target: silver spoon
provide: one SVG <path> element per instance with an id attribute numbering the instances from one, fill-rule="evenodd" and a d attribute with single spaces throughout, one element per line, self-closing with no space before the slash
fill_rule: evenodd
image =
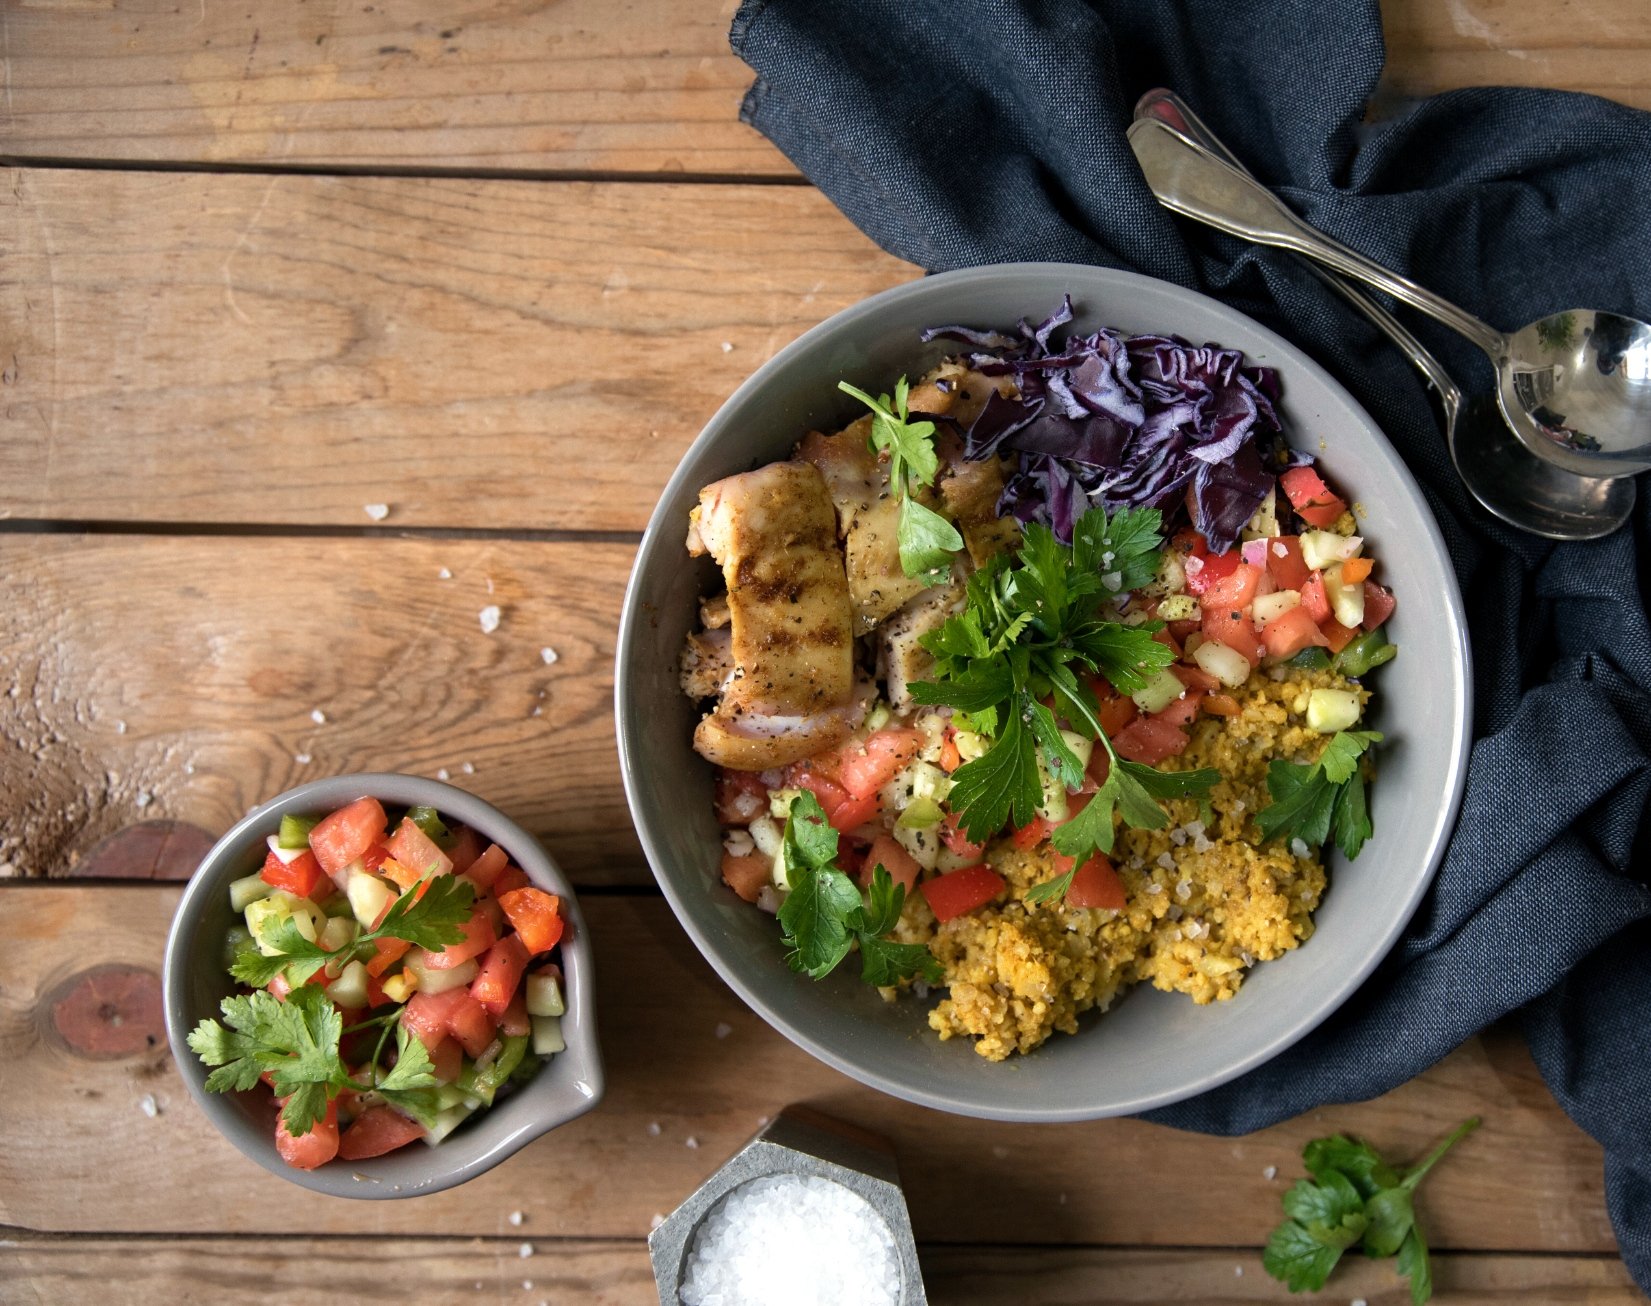
<path id="1" fill-rule="evenodd" d="M 1577 476 L 1533 456 L 1516 439 L 1494 409 L 1476 405 L 1463 412 L 1463 394 L 1431 352 L 1387 310 L 1337 276 L 1304 259 L 1303 265 L 1377 325 L 1424 375 L 1440 397 L 1444 414 L 1447 449 L 1465 486 L 1479 503 L 1502 521 L 1533 534 L 1556 540 L 1586 540 L 1611 534 L 1625 522 L 1637 498 L 1632 479 Z M 1174 92 L 1162 88 L 1148 92 L 1136 105 L 1135 118 L 1163 122 L 1249 177 L 1246 168 Z"/>
<path id="2" fill-rule="evenodd" d="M 1506 336 L 1403 276 L 1388 270 L 1309 227 L 1255 180 L 1159 120 L 1143 117 L 1129 127 L 1130 142 L 1156 196 L 1169 208 L 1239 237 L 1308 255 L 1341 273 L 1374 286 L 1447 324 L 1484 349 L 1498 374 L 1498 402 L 1510 427 L 1526 447 L 1548 461 L 1585 477 L 1624 477 L 1651 468 L 1651 325 L 1615 314 L 1579 308 L 1551 315 Z"/>

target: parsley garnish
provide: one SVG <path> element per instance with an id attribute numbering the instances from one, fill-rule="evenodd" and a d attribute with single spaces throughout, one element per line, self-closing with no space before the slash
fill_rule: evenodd
<path id="1" fill-rule="evenodd" d="M 968 839 L 983 843 L 1011 820 L 1019 827 L 1030 823 L 1042 798 L 1039 763 L 1070 790 L 1083 783 L 1083 767 L 1060 733 L 1059 720 L 1105 746 L 1110 764 L 1105 782 L 1081 814 L 1056 830 L 1055 848 L 1081 865 L 1096 851 L 1112 850 L 1114 813 L 1138 828 L 1159 828 L 1168 822 L 1159 800 L 1204 794 L 1220 777 L 1213 769 L 1171 774 L 1119 758 L 1100 726 L 1091 675 L 1102 675 L 1120 693 L 1136 692 L 1174 659 L 1170 649 L 1151 638 L 1161 622 L 1130 626 L 1101 616 L 1101 603 L 1145 584 L 1157 573 L 1161 517 L 1157 509 L 1124 509 L 1111 518 L 1096 506 L 1077 519 L 1071 547 L 1062 545 L 1048 528 L 1032 522 L 1013 563 L 1000 554 L 968 580 L 965 610 L 920 641 L 936 660 L 934 680 L 910 686 L 917 702 L 952 706 L 960 724 L 994 739 L 986 753 L 955 771 L 949 801 Z M 1028 893 L 1031 902 L 1064 896 L 1073 871 Z"/>
<path id="2" fill-rule="evenodd" d="M 1265 841 L 1288 836 L 1318 848 L 1333 836 L 1335 844 L 1350 859 L 1356 858 L 1372 831 L 1359 759 L 1372 744 L 1382 741 L 1380 732 L 1345 731 L 1334 734 L 1315 765 L 1303 766 L 1279 760 L 1269 763 L 1267 783 L 1272 802 L 1255 817 Z"/>
<path id="3" fill-rule="evenodd" d="M 188 1037 L 188 1044 L 207 1065 L 216 1067 L 207 1078 L 206 1089 L 212 1092 L 251 1090 L 265 1071 L 272 1075 L 274 1093 L 288 1099 L 281 1116 L 289 1133 L 296 1136 L 309 1132 L 326 1111 L 327 1104 L 349 1081 L 338 1050 L 343 1018 L 319 987 L 295 988 L 284 1003 L 265 991 L 222 999 L 221 1010 L 228 1028 L 212 1020 L 203 1020 Z"/>
<path id="4" fill-rule="evenodd" d="M 240 952 L 230 969 L 236 980 L 261 989 L 283 972 L 294 987 L 304 984 L 328 962 L 336 962 L 339 968 L 374 951 L 372 944 L 380 938 L 395 937 L 436 952 L 464 938 L 461 928 L 471 917 L 475 894 L 473 885 L 458 876 L 431 877 L 398 896 L 377 928 L 361 934 L 351 943 L 333 953 L 303 937 L 294 919 L 287 917 L 267 940 L 281 952 L 268 957 L 251 948 Z"/>
<path id="5" fill-rule="evenodd" d="M 928 421 L 911 422 L 908 406 L 909 383 L 903 375 L 896 383 L 894 395 L 872 397 L 844 380 L 838 388 L 863 402 L 874 413 L 869 446 L 890 458 L 889 484 L 901 504 L 897 540 L 902 569 L 908 577 L 921 577 L 931 584 L 940 583 L 948 574 L 952 555 L 963 548 L 963 539 L 951 522 L 913 497 L 913 489 L 932 486 L 940 467 L 932 441 L 935 425 Z"/>
<path id="6" fill-rule="evenodd" d="M 1465 1121 L 1419 1165 L 1401 1175 L 1366 1143 L 1338 1136 L 1314 1140 L 1304 1148 L 1304 1160 L 1312 1178 L 1298 1181 L 1282 1198 L 1287 1219 L 1272 1232 L 1263 1256 L 1264 1268 L 1293 1292 L 1322 1289 L 1344 1251 L 1361 1243 L 1368 1257 L 1397 1256 L 1397 1272 L 1409 1280 L 1412 1302 L 1420 1306 L 1431 1297 L 1432 1283 L 1426 1243 L 1414 1211 L 1414 1192 L 1433 1165 L 1455 1144 L 1481 1124 L 1477 1117 Z"/>
<path id="7" fill-rule="evenodd" d="M 857 942 L 862 953 L 862 979 L 871 985 L 890 986 L 915 975 L 936 984 L 944 977 L 938 962 L 924 945 L 896 943 L 885 938 L 900 919 L 906 892 L 881 865 L 875 866 L 866 900 L 850 877 L 835 865 L 839 839 L 812 792 L 804 792 L 792 800 L 785 829 L 782 854 L 792 887 L 778 911 L 790 967 L 820 980 L 837 967 Z"/>

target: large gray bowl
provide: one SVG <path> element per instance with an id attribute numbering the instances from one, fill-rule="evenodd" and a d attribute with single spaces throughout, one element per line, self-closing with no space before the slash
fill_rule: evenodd
<path id="1" fill-rule="evenodd" d="M 657 880 L 691 938 L 725 980 L 774 1027 L 830 1065 L 894 1096 L 963 1115 L 1021 1121 L 1067 1121 L 1138 1112 L 1193 1096 L 1240 1075 L 1293 1044 L 1337 1008 L 1373 970 L 1407 923 L 1438 864 L 1461 797 L 1471 715 L 1467 644 L 1460 597 L 1439 533 L 1414 482 L 1372 420 L 1326 372 L 1284 339 L 1210 298 L 1138 275 L 1077 265 L 1017 263 L 932 276 L 872 297 L 811 330 L 759 369 L 714 416 L 678 466 L 648 527 L 626 597 L 617 651 L 617 724 L 623 774 L 636 826 Z M 1390 631 L 1404 653 L 1381 671 L 1375 727 L 1388 733 L 1372 795 L 1375 835 L 1355 865 L 1336 859 L 1314 938 L 1284 959 L 1257 966 L 1233 1001 L 1200 1007 L 1184 997 L 1139 988 L 1072 1037 L 1058 1035 L 1031 1056 L 990 1065 L 962 1039 L 941 1044 L 925 1025 L 928 1002 L 883 1003 L 847 964 L 823 983 L 788 971 L 773 918 L 736 899 L 719 881 L 719 832 L 712 814 L 710 769 L 690 748 L 697 712 L 677 687 L 678 652 L 715 570 L 684 553 L 685 526 L 701 485 L 781 457 L 810 426 L 831 429 L 854 416 L 855 406 L 835 390 L 840 378 L 875 391 L 903 373 L 916 377 L 954 345 L 916 343 L 921 327 L 948 322 L 990 326 L 1044 316 L 1071 292 L 1081 330 L 1109 324 L 1131 333 L 1166 332 L 1236 347 L 1282 373 L 1286 427 L 1366 511 L 1361 523 L 1400 600 Z"/>
<path id="2" fill-rule="evenodd" d="M 595 1107 L 604 1088 L 594 1017 L 592 952 L 585 923 L 568 880 L 533 837 L 485 801 L 448 784 L 403 774 L 363 773 L 319 780 L 289 790 L 250 812 L 216 844 L 196 870 L 179 905 L 167 941 L 163 971 L 163 999 L 170 1050 L 190 1094 L 220 1132 L 245 1155 L 286 1180 L 334 1196 L 374 1199 L 411 1197 L 440 1191 L 483 1173 L 541 1135 Z M 220 1094 L 205 1091 L 208 1070 L 184 1041 L 202 1018 L 219 1018 L 219 1001 L 238 989 L 220 961 L 226 932 L 238 919 L 228 901 L 228 884 L 259 869 L 284 812 L 323 814 L 365 795 L 392 806 L 430 805 L 503 848 L 536 885 L 559 896 L 566 929 L 559 945 L 568 1009 L 562 1023 L 567 1050 L 552 1057 L 532 1080 L 491 1109 L 479 1112 L 437 1146 L 410 1145 L 382 1157 L 354 1162 L 334 1161 L 308 1172 L 288 1166 L 274 1149 L 275 1111 L 268 1091 Z"/>

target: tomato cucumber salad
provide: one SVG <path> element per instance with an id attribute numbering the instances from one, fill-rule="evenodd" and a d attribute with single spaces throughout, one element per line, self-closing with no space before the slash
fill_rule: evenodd
<path id="1" fill-rule="evenodd" d="M 471 1115 L 490 1106 L 536 1072 L 542 1060 L 564 1049 L 562 972 L 552 957 L 565 928 L 558 897 L 535 886 L 499 846 L 421 806 L 390 816 L 378 799 L 364 796 L 323 817 L 285 813 L 259 871 L 229 885 L 230 904 L 245 920 L 224 939 L 223 964 L 246 991 L 222 1000 L 222 1020 L 201 1020 L 188 1045 L 212 1069 L 205 1086 L 212 1092 L 248 1091 L 267 1084 L 280 1106 L 274 1141 L 286 1164 L 301 1169 L 380 1156 L 417 1139 L 436 1145 Z"/>

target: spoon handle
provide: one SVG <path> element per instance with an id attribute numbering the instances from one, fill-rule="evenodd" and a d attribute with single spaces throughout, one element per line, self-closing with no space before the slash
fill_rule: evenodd
<path id="1" fill-rule="evenodd" d="M 1380 328 L 1432 385 L 1452 419 L 1462 404 L 1461 391 L 1432 353 L 1385 308 L 1341 278 L 1304 258 L 1301 265 Z M 1167 88 L 1157 88 L 1144 94 L 1134 109 L 1135 119 L 1153 119 L 1167 125 L 1254 182 L 1253 175 L 1180 97 Z"/>
<path id="2" fill-rule="evenodd" d="M 1430 315 L 1475 342 L 1498 364 L 1507 352 L 1504 337 L 1488 325 L 1399 274 L 1394 273 L 1315 230 L 1284 206 L 1271 192 L 1215 154 L 1153 116 L 1133 121 L 1127 134 L 1151 190 L 1164 206 L 1240 238 L 1309 256 L 1343 274 L 1365 282 Z"/>

